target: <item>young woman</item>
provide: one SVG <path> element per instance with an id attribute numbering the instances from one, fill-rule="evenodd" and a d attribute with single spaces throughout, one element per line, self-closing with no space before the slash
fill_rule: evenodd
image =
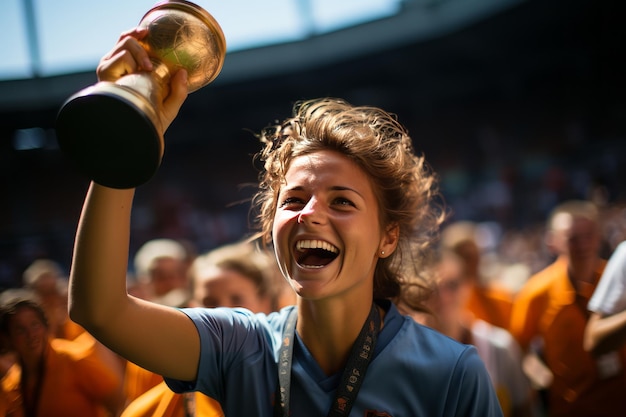
<path id="1" fill-rule="evenodd" d="M 435 180 L 421 157 L 414 155 L 410 137 L 396 119 L 378 108 L 352 106 L 342 100 L 322 99 L 297 104 L 294 116 L 276 127 L 265 129 L 259 137 L 266 146 L 259 155 L 265 164 L 256 201 L 260 209 L 260 235 L 273 246 L 282 273 L 298 295 L 297 306 L 283 308 L 279 313 L 251 315 L 240 310 L 195 308 L 178 310 L 157 305 L 126 295 L 125 283 L 133 190 L 111 189 L 92 183 L 80 219 L 71 277 L 70 316 L 120 355 L 163 376 L 175 392 L 199 390 L 220 402 L 226 416 L 320 416 L 324 415 L 377 416 L 501 416 L 501 412 L 484 366 L 474 348 L 456 343 L 400 315 L 388 299 L 399 295 L 402 262 L 415 262 L 435 229 L 442 216 L 430 206 L 435 192 Z M 137 41 L 146 33 L 135 30 L 123 34 L 115 48 L 102 60 L 98 70 L 99 79 L 113 81 L 125 73 L 151 69 L 147 54 Z M 170 124 L 186 97 L 185 73 L 181 70 L 172 77 L 170 93 L 163 102 L 163 126 Z"/>
<path id="2" fill-rule="evenodd" d="M 57 338 L 53 338 L 44 309 L 33 293 L 17 291 L 0 304 L 0 334 L 6 347 L 15 354 L 16 360 L 0 381 L 0 387 L 6 402 L 3 416 L 97 416 L 101 415 L 118 416 L 122 406 L 121 376 L 108 360 L 104 359 L 94 347 L 78 341 Z"/>

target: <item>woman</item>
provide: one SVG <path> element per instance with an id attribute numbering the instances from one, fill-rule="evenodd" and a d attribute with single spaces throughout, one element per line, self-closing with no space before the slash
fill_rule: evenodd
<path id="1" fill-rule="evenodd" d="M 8 349 L 15 353 L 17 359 L 0 382 L 0 388 L 6 396 L 6 416 L 118 416 L 122 405 L 121 386 L 121 375 L 110 367 L 110 363 L 102 358 L 95 349 L 86 349 L 85 344 L 63 339 L 53 339 L 43 307 L 35 300 L 34 296 L 17 294 L 0 307 L 0 333 Z"/>
<path id="2" fill-rule="evenodd" d="M 111 189 L 92 183 L 80 219 L 71 277 L 71 317 L 119 354 L 163 376 L 174 391 L 198 390 L 218 400 L 227 416 L 263 416 L 278 415 L 309 416 L 331 415 L 450 416 L 497 416 L 502 415 L 485 369 L 473 348 L 460 345 L 400 315 L 387 298 L 395 297 L 400 289 L 399 265 L 413 260 L 410 252 L 425 247 L 441 216 L 430 207 L 435 181 L 422 159 L 413 154 L 410 138 L 394 118 L 378 108 L 355 108 L 340 100 L 329 99 L 298 104 L 295 116 L 259 135 L 265 147 L 260 156 L 265 164 L 256 201 L 260 208 L 261 236 L 273 244 L 280 270 L 298 295 L 297 307 L 287 307 L 271 315 L 255 315 L 232 309 L 171 309 L 127 296 L 125 282 L 133 190 Z M 138 42 L 146 33 L 139 29 L 123 34 L 115 48 L 99 63 L 98 78 L 113 81 L 127 72 L 152 69 L 148 56 Z M 167 128 L 186 97 L 185 71 L 179 71 L 172 77 L 169 96 L 164 99 L 161 117 Z"/>

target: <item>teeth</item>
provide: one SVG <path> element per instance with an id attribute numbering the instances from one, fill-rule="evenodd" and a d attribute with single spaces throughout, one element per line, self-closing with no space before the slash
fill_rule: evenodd
<path id="1" fill-rule="evenodd" d="M 338 253 L 338 249 L 329 243 L 321 240 L 301 240 L 296 243 L 296 250 L 311 249 L 322 249 L 334 253 Z"/>

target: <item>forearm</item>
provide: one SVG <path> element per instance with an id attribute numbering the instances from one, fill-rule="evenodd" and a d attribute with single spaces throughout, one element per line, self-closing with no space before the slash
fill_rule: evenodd
<path id="1" fill-rule="evenodd" d="M 585 331 L 584 344 L 584 348 L 596 355 L 600 355 L 621 348 L 626 342 L 626 310 L 610 316 L 603 317 L 596 313 L 592 314 L 589 320 Z"/>
<path id="2" fill-rule="evenodd" d="M 126 280 L 129 246 L 130 218 L 134 189 L 120 190 L 106 188 L 92 183 L 85 200 L 76 236 L 70 279 L 69 310 L 71 318 L 89 330 L 100 327 L 110 322 L 114 314 L 127 303 Z"/>

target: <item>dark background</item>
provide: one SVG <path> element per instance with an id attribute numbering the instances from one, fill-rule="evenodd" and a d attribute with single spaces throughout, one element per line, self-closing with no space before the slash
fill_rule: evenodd
<path id="1" fill-rule="evenodd" d="M 558 202 L 571 198 L 591 198 L 601 204 L 618 207 L 625 202 L 626 129 L 623 56 L 626 36 L 617 2 L 581 0 L 532 0 L 446 36 L 305 70 L 233 82 L 217 82 L 191 94 L 166 136 L 166 151 L 159 173 L 137 191 L 132 238 L 132 249 L 154 236 L 186 239 L 202 251 L 248 234 L 248 200 L 254 190 L 257 173 L 251 157 L 259 148 L 253 134 L 268 124 L 289 115 L 295 100 L 324 96 L 342 97 L 353 103 L 379 106 L 397 115 L 413 136 L 415 146 L 441 176 L 441 186 L 454 218 L 498 223 L 504 230 L 522 230 L 543 222 L 548 211 Z M 74 232 L 88 182 L 57 149 L 54 134 L 55 117 L 62 100 L 0 111 L 0 288 L 19 285 L 22 270 L 37 257 L 50 257 L 69 269 Z M 15 131 L 34 127 L 43 128 L 47 142 L 43 148 L 24 151 L 14 149 Z"/>

